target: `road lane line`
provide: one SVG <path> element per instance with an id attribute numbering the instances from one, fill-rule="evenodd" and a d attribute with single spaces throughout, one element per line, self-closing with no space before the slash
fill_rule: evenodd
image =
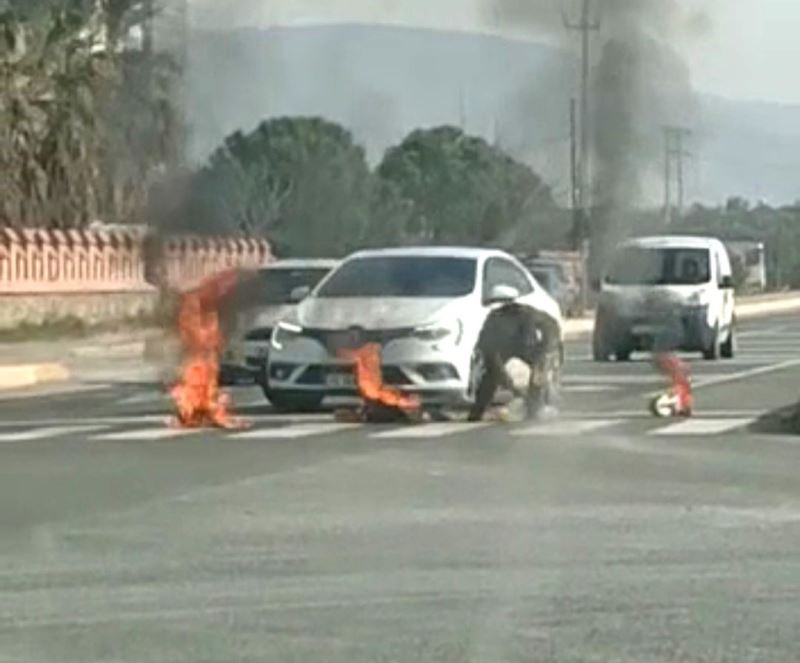
<path id="1" fill-rule="evenodd" d="M 692 418 L 652 431 L 648 434 L 659 436 L 692 435 L 711 435 L 720 434 L 737 429 L 743 428 L 755 421 L 753 418 L 703 419 L 693 419 Z"/>
<path id="2" fill-rule="evenodd" d="M 521 429 L 514 430 L 510 435 L 518 437 L 534 435 L 559 436 L 575 436 L 598 431 L 602 429 L 612 427 L 624 423 L 623 419 L 587 419 L 583 420 L 562 420 L 551 422 L 532 425 Z"/>
<path id="3" fill-rule="evenodd" d="M 173 428 L 165 426 L 162 428 L 157 428 L 135 429 L 93 436 L 92 439 L 104 441 L 152 441 L 176 438 L 199 433 L 203 429 Z"/>
<path id="4" fill-rule="evenodd" d="M 258 429 L 237 433 L 230 436 L 233 439 L 295 439 L 313 436 L 331 434 L 337 433 L 364 426 L 363 424 L 355 423 L 340 423 L 335 423 L 303 424 L 272 428 Z"/>
<path id="5" fill-rule="evenodd" d="M 56 426 L 40 428 L 36 428 L 29 430 L 12 433 L 0 433 L 0 442 L 7 443 L 38 440 L 43 439 L 96 431 L 104 428 L 100 426 L 87 426 Z"/>
<path id="6" fill-rule="evenodd" d="M 800 366 L 800 359 L 794 359 L 782 362 L 727 375 L 716 376 L 705 379 L 701 379 L 693 384 L 693 388 L 696 389 L 723 384 L 778 371 L 797 366 Z"/>
<path id="7" fill-rule="evenodd" d="M 418 425 L 410 425 L 406 427 L 397 428 L 370 435 L 371 438 L 380 439 L 404 439 L 431 438 L 448 436 L 463 432 L 470 432 L 488 426 L 489 422 L 468 423 L 460 422 L 458 423 L 434 423 Z"/>

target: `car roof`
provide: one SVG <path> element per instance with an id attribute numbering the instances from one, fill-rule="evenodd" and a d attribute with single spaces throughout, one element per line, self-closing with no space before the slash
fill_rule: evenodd
<path id="1" fill-rule="evenodd" d="M 401 247 L 364 250 L 352 254 L 347 258 L 380 257 L 449 257 L 478 259 L 489 257 L 498 257 L 511 258 L 511 256 L 502 250 L 472 247 L 446 246 L 436 247 Z"/>
<path id="2" fill-rule="evenodd" d="M 263 267 L 258 271 L 264 271 L 284 269 L 332 269 L 338 265 L 340 261 L 335 259 L 315 258 L 294 258 L 290 259 L 285 259 L 277 260 Z"/>
<path id="3" fill-rule="evenodd" d="M 653 248 L 704 248 L 709 249 L 721 246 L 721 242 L 718 238 L 700 236 L 663 235 L 665 236 L 655 236 L 643 237 L 627 240 L 622 246 L 637 246 Z"/>

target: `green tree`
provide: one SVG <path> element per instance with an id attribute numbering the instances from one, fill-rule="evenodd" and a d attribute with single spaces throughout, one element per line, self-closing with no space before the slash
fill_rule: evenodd
<path id="1" fill-rule="evenodd" d="M 13 0 L 0 15 L 0 173 L 0 224 L 78 227 L 98 218 L 116 222 L 137 219 L 146 198 L 149 180 L 176 158 L 179 122 L 171 98 L 177 71 L 167 57 L 128 47 L 126 40 L 132 27 L 143 25 L 153 4 L 148 0 Z"/>
<path id="2" fill-rule="evenodd" d="M 373 204 L 390 199 L 386 192 L 377 191 L 362 148 L 354 143 L 351 134 L 338 125 L 319 118 L 279 118 L 261 123 L 252 133 L 237 132 L 229 136 L 191 180 L 185 213 L 182 219 L 169 219 L 168 222 L 196 232 L 239 232 L 266 236 L 284 253 L 302 253 L 306 255 L 340 255 L 365 243 L 370 233 Z"/>
<path id="3" fill-rule="evenodd" d="M 392 184 L 411 205 L 403 235 L 421 241 L 437 243 L 448 242 L 483 244 L 499 242 L 517 228 L 530 226 L 534 215 L 544 209 L 553 209 L 554 205 L 550 190 L 535 173 L 478 137 L 469 136 L 453 126 L 414 131 L 399 145 L 388 150 L 377 171 L 381 179 Z"/>

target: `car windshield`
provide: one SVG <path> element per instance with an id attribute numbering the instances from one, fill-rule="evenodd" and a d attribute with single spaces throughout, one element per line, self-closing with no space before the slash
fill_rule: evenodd
<path id="1" fill-rule="evenodd" d="M 607 283 L 619 285 L 694 285 L 706 283 L 710 280 L 710 258 L 708 249 L 686 248 L 660 248 L 626 247 L 617 254 L 607 278 Z"/>
<path id="2" fill-rule="evenodd" d="M 404 256 L 372 256 L 354 259 L 341 266 L 321 288 L 316 296 L 322 298 L 371 297 L 445 298 L 465 296 L 475 289 L 477 264 L 475 259 L 458 257 Z"/>
<path id="3" fill-rule="evenodd" d="M 261 270 L 256 274 L 242 282 L 237 292 L 237 299 L 240 305 L 250 306 L 292 304 L 291 294 L 297 287 L 306 287 L 313 288 L 330 270 L 323 268 L 274 268 Z"/>

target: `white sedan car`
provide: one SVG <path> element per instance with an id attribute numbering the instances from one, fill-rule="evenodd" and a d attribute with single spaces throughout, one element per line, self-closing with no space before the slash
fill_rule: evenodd
<path id="1" fill-rule="evenodd" d="M 327 396 L 356 396 L 352 365 L 339 357 L 339 350 L 375 342 L 381 344 L 384 383 L 420 396 L 426 405 L 469 404 L 475 391 L 476 344 L 486 318 L 493 308 L 515 301 L 548 313 L 561 324 L 559 306 L 516 259 L 499 250 L 466 248 L 400 248 L 357 252 L 345 260 L 315 288 L 293 313 L 277 324 L 272 335 L 268 372 L 273 404 L 283 409 L 314 409 Z"/>

